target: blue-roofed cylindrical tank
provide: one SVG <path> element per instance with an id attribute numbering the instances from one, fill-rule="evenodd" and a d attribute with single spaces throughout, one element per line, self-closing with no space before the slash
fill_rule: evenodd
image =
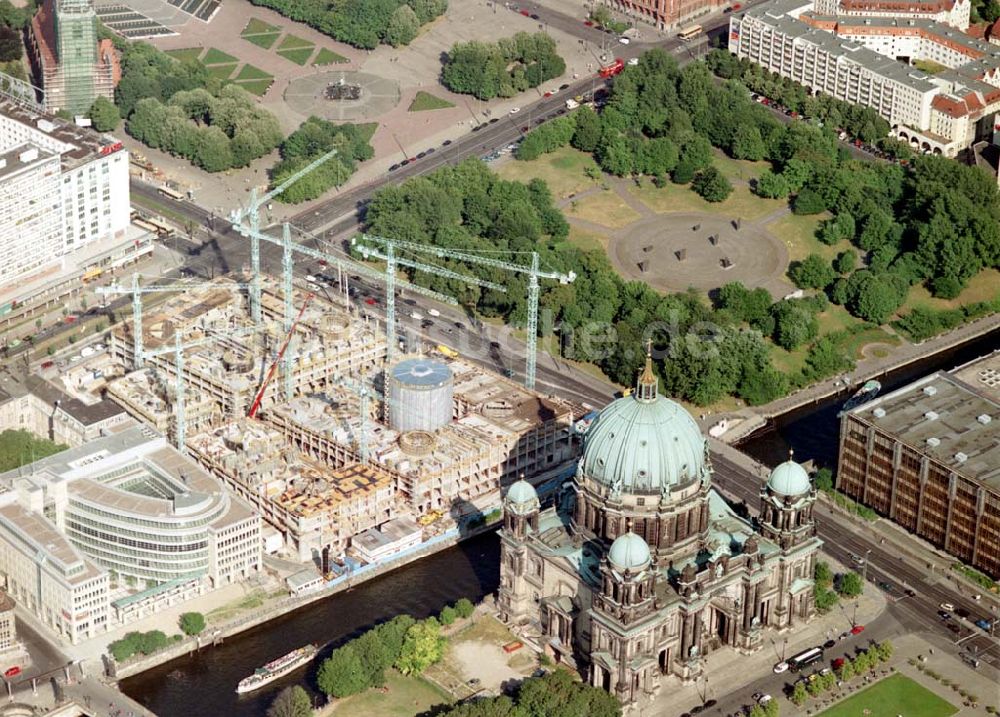
<path id="1" fill-rule="evenodd" d="M 389 410 L 389 423 L 391 428 L 402 432 L 418 430 L 433 431 L 450 423 L 453 412 L 453 374 L 450 368 L 440 361 L 418 357 L 403 359 L 391 368 L 388 382 Z"/>

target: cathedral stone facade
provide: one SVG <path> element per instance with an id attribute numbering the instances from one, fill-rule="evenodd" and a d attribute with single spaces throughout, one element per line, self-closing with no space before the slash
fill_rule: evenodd
<path id="1" fill-rule="evenodd" d="M 790 460 L 776 467 L 761 489 L 760 530 L 738 515 L 711 486 L 712 469 L 706 441 L 692 417 L 680 406 L 660 395 L 649 359 L 633 393 L 608 405 L 590 425 L 576 477 L 552 508 L 542 511 L 534 487 L 522 480 L 512 485 L 504 499 L 504 524 L 501 533 L 501 582 L 497 599 L 502 617 L 527 636 L 534 636 L 551 656 L 578 668 L 594 686 L 603 687 L 628 705 L 656 693 L 667 675 L 691 681 L 703 673 L 703 657 L 712 650 L 727 649 L 748 653 L 760 649 L 769 633 L 790 629 L 814 616 L 813 569 L 818 547 L 813 514 L 816 493 L 804 468 Z"/>

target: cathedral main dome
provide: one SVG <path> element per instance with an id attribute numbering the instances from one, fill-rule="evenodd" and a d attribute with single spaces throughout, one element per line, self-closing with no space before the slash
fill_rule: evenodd
<path id="1" fill-rule="evenodd" d="M 587 431 L 580 469 L 584 475 L 620 493 L 658 493 L 703 477 L 705 473 L 705 439 L 691 415 L 677 403 L 658 395 L 655 376 L 653 372 L 649 361 L 634 392 L 613 402 L 602 410 Z"/>

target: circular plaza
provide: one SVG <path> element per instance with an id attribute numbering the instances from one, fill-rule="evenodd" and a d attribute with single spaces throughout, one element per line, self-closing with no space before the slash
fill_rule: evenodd
<path id="1" fill-rule="evenodd" d="M 284 100 L 291 109 L 305 117 L 314 116 L 337 122 L 363 122 L 377 119 L 392 109 L 399 103 L 401 95 L 400 86 L 396 81 L 366 72 L 333 70 L 321 72 L 291 81 L 284 93 Z"/>

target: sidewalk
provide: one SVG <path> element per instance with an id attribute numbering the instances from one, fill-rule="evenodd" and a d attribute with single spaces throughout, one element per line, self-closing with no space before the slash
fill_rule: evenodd
<path id="1" fill-rule="evenodd" d="M 858 602 L 855 618 L 854 603 L 841 603 L 825 615 L 816 617 L 806 625 L 798 625 L 791 631 L 781 634 L 773 633 L 762 649 L 748 657 L 726 648 L 710 653 L 704 659 L 705 674 L 712 676 L 707 697 L 714 698 L 734 692 L 763 676 L 770 675 L 774 664 L 782 659 L 782 653 L 787 657 L 831 638 L 850 628 L 854 618 L 859 625 L 869 623 L 881 614 L 887 605 L 883 594 L 870 585 Z M 641 717 L 658 717 L 683 711 L 685 707 L 703 703 L 705 686 L 701 682 L 685 685 L 675 675 L 662 680 L 660 692 L 650 701 L 641 703 L 631 714 Z M 832 563 L 831 568 L 838 571 L 837 563 Z"/>

